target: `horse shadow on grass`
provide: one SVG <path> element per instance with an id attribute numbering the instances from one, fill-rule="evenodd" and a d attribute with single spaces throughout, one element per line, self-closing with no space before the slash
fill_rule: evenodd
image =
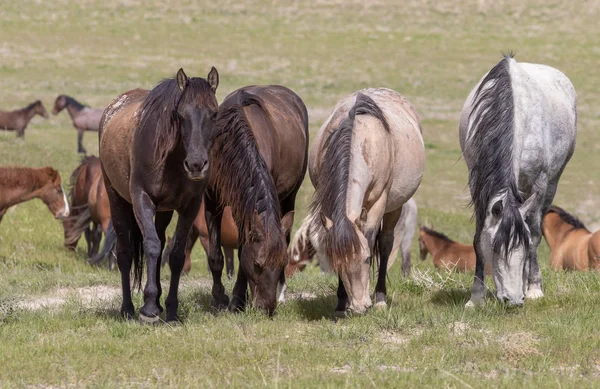
<path id="1" fill-rule="evenodd" d="M 453 288 L 437 290 L 431 297 L 431 302 L 437 305 L 452 306 L 463 306 L 470 300 L 471 290 Z"/>
<path id="2" fill-rule="evenodd" d="M 333 315 L 337 302 L 337 297 L 334 295 L 318 295 L 314 298 L 307 299 L 305 298 L 290 299 L 286 304 L 292 305 L 291 309 L 297 313 L 302 318 L 307 321 L 316 321 L 324 319 L 333 320 Z"/>

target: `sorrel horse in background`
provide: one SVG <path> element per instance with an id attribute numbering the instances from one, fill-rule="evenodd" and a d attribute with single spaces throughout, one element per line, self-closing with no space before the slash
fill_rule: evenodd
<path id="1" fill-rule="evenodd" d="M 24 137 L 24 132 L 29 122 L 35 115 L 39 115 L 48 120 L 49 115 L 40 100 L 36 100 L 24 108 L 11 111 L 0 111 L 0 129 L 12 131 L 16 131 L 17 137 Z"/>
<path id="2" fill-rule="evenodd" d="M 311 149 L 309 164 L 310 178 L 317 191 L 309 208 L 310 228 L 319 239 L 315 248 L 317 252 L 324 252 L 339 275 L 337 316 L 345 316 L 346 312 L 362 313 L 372 305 L 369 289 L 371 263 L 378 258 L 379 268 L 375 293 L 376 305 L 386 306 L 386 279 L 388 259 L 396 256 L 402 242 L 400 219 L 403 206 L 417 190 L 424 172 L 425 154 L 420 121 L 412 105 L 401 95 L 393 90 L 368 88 L 350 95 L 337 104 L 332 114 L 320 129 Z"/>
<path id="3" fill-rule="evenodd" d="M 223 218 L 221 222 L 221 242 L 225 257 L 225 263 L 227 275 L 230 279 L 234 276 L 234 250 L 238 250 L 238 230 L 232 215 L 230 207 L 225 207 L 223 213 Z M 191 269 L 191 252 L 198 238 L 205 251 L 207 258 L 209 254 L 209 237 L 206 223 L 204 202 L 202 202 L 199 213 L 195 220 L 189 235 L 185 251 L 185 263 L 183 269 L 183 273 L 188 273 Z M 168 237 L 168 243 L 166 248 L 163 253 L 162 263 L 163 267 L 167 261 L 173 246 L 173 240 Z"/>
<path id="4" fill-rule="evenodd" d="M 70 195 L 71 215 L 63 223 L 65 240 L 64 238 L 64 246 L 74 251 L 82 234 L 84 234 L 88 247 L 88 259 L 90 260 L 98 254 L 103 231 L 106 237 L 105 245 L 113 247 L 115 236 L 112 232 L 110 207 L 102 174 L 100 159 L 94 156 L 83 157 L 80 164 L 73 172 L 70 179 L 71 189 Z M 112 260 L 108 267 L 112 268 Z M 98 258 L 93 259 L 98 263 Z"/>
<path id="5" fill-rule="evenodd" d="M 420 259 L 425 260 L 428 254 L 431 254 L 433 263 L 436 269 L 449 271 L 462 272 L 475 271 L 476 259 L 475 251 L 472 245 L 462 244 L 454 241 L 444 234 L 427 227 L 419 226 L 419 239 Z"/>
<path id="6" fill-rule="evenodd" d="M 162 293 L 160 279 L 160 257 L 165 244 L 165 232 L 175 210 L 178 214 L 174 246 L 169 259 L 171 278 L 169 293 L 166 299 L 166 321 L 178 321 L 178 286 L 185 258 L 185 248 L 191 227 L 198 213 L 207 181 L 206 176 L 209 170 L 209 156 L 215 130 L 215 121 L 218 105 L 215 94 L 218 84 L 218 71 L 213 67 L 206 78 L 188 78 L 181 68 L 175 78 L 163 80 L 151 91 L 139 89 L 129 91 L 119 96 L 108 106 L 103 115 L 99 135 L 100 156 L 107 193 L 109 198 L 113 225 L 117 236 L 117 260 L 122 280 L 123 302 L 121 312 L 125 318 L 134 318 L 134 308 L 131 297 L 130 273 L 133 262 L 134 285 L 141 287 L 144 259 L 147 259 L 147 278 L 144 290 L 144 303 L 139 312 L 140 321 L 152 323 L 157 322 L 162 309 L 159 300 Z"/>
<path id="7" fill-rule="evenodd" d="M 554 270 L 577 270 L 581 271 L 594 270 L 600 270 L 600 231 L 590 232 L 581 221 L 558 206 L 551 206 L 543 220 L 543 234 L 551 251 L 551 265 Z"/>
<path id="8" fill-rule="evenodd" d="M 71 118 L 73 125 L 77 130 L 78 136 L 77 140 L 78 144 L 78 153 L 86 154 L 86 150 L 82 145 L 83 133 L 86 131 L 99 131 L 100 121 L 103 113 L 103 109 L 96 109 L 82 104 L 70 96 L 64 95 L 59 95 L 55 101 L 54 107 L 52 111 L 53 115 L 57 115 L 61 111 L 66 108 Z"/>
<path id="9" fill-rule="evenodd" d="M 311 238 L 309 231 L 310 218 L 305 218 L 302 224 L 294 236 L 289 249 L 290 260 L 286 268 L 286 278 L 289 278 L 299 271 L 303 271 L 316 255 L 322 272 L 331 272 L 331 267 L 329 261 L 326 256 L 319 256 L 314 247 L 312 241 L 319 242 L 317 237 Z M 404 276 L 408 278 L 411 268 L 411 244 L 417 224 L 417 216 L 418 208 L 415 200 L 412 198 L 403 205 L 399 223 L 397 227 L 402 229 L 401 236 L 401 245 L 402 267 Z M 388 270 L 391 268 L 396 258 L 390 257 L 388 263 Z"/>
<path id="10" fill-rule="evenodd" d="M 246 306 L 248 283 L 252 294 L 252 301 L 257 308 L 264 309 L 272 316 L 276 307 L 278 286 L 283 287 L 285 281 L 284 268 L 288 261 L 287 248 L 294 215 L 295 199 L 306 172 L 308 147 L 308 116 L 306 108 L 300 97 L 284 86 L 246 86 L 233 92 L 220 104 L 217 122 L 217 134 L 211 156 L 211 182 L 205 198 L 206 220 L 210 238 L 209 264 L 213 278 L 212 305 L 218 309 L 227 307 L 229 300 L 225 293 L 221 278 L 223 266 L 223 257 L 221 251 L 221 204 L 231 206 L 233 216 L 239 231 L 239 251 L 240 265 L 232 297 L 231 310 L 241 310 Z"/>
<path id="11" fill-rule="evenodd" d="M 476 221 L 474 244 L 477 260 L 474 281 L 468 306 L 483 304 L 485 295 L 484 266 L 487 262 L 491 267 L 498 299 L 512 305 L 523 305 L 525 298 L 536 299 L 542 297 L 542 277 L 538 264 L 538 248 L 541 240 L 542 218 L 550 207 L 561 175 L 574 150 L 576 133 L 576 93 L 569 79 L 556 69 L 543 65 L 516 62 L 510 54 L 506 56 L 486 74 L 471 92 L 464 105 L 461 117 L 459 134 L 461 149 L 469 171 L 469 184 Z"/>
<path id="12" fill-rule="evenodd" d="M 19 203 L 38 198 L 42 200 L 57 219 L 63 219 L 69 216 L 69 203 L 62 187 L 60 174 L 54 169 L 50 167 L 45 167 L 36 169 L 25 167 L 0 167 L 0 222 L 8 208 Z"/>

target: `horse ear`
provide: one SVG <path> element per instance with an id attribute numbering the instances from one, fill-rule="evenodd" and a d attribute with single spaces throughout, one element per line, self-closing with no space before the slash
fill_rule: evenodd
<path id="1" fill-rule="evenodd" d="M 326 230 L 326 231 L 330 231 L 333 226 L 333 224 L 332 220 L 327 217 L 323 212 L 320 212 L 319 214 L 320 220 L 323 226 Z"/>
<path id="2" fill-rule="evenodd" d="M 519 209 L 519 211 L 524 221 L 531 211 L 533 211 L 536 200 L 537 197 L 535 193 L 534 193 L 523 203 Z"/>
<path id="3" fill-rule="evenodd" d="M 293 226 L 294 220 L 294 216 L 295 212 L 293 211 L 289 211 L 281 220 L 281 224 L 284 234 L 287 235 L 291 230 Z"/>
<path id="4" fill-rule="evenodd" d="M 219 82 L 219 75 L 217 69 L 213 66 L 210 71 L 207 77 L 207 80 L 210 85 L 213 92 L 216 92 Z"/>
<path id="5" fill-rule="evenodd" d="M 257 236 L 263 237 L 265 236 L 265 232 L 264 227 L 261 221 L 258 213 L 257 210 L 254 210 L 253 218 L 252 227 L 251 229 L 253 233 L 259 235 Z"/>
<path id="6" fill-rule="evenodd" d="M 181 67 L 177 73 L 176 77 L 179 89 L 182 91 L 187 87 L 189 80 L 187 76 L 182 68 Z"/>
<path id="7" fill-rule="evenodd" d="M 44 169 L 45 174 L 49 177 L 51 181 L 55 181 L 58 176 L 58 171 L 53 168 L 49 166 L 45 166 Z"/>

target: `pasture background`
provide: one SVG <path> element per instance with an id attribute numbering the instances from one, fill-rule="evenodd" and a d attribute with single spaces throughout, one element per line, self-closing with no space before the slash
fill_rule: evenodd
<path id="1" fill-rule="evenodd" d="M 600 377 L 600 279 L 597 274 L 557 273 L 548 268 L 549 254 L 544 242 L 540 249 L 546 297 L 517 310 L 507 310 L 490 299 L 483 309 L 464 311 L 473 275 L 437 274 L 429 261 L 419 262 L 417 241 L 413 244 L 414 278 L 403 280 L 397 261 L 389 276 L 389 309 L 334 323 L 330 318 L 335 305 L 335 278 L 321 275 L 314 267 L 289 282 L 290 299 L 271 321 L 258 312 L 210 314 L 210 285 L 203 252 L 197 245 L 192 272 L 184 281 L 180 292 L 182 327 L 146 327 L 119 320 L 119 273 L 86 266 L 83 242 L 75 254 L 62 248 L 62 228 L 38 199 L 11 209 L 0 226 L 0 387 L 222 386 L 249 387 L 369 387 L 594 387 Z M 426 173 L 416 196 L 421 223 L 429 223 L 458 241 L 471 242 L 474 227 L 468 207 L 467 171 L 458 145 L 458 117 L 469 90 L 500 58 L 501 50 L 515 50 L 517 60 L 543 63 L 557 67 L 570 78 L 579 94 L 578 147 L 561 180 L 555 203 L 575 213 L 591 227 L 599 224 L 598 192 L 600 75 L 599 3 L 595 1 L 390 1 L 225 1 L 196 3 L 191 1 L 22 1 L 0 3 L 0 108 L 20 108 L 39 97 L 49 112 L 57 95 L 64 92 L 91 106 L 104 106 L 122 91 L 138 87 L 150 88 L 182 66 L 190 76 L 205 76 L 213 64 L 220 72 L 219 101 L 236 88 L 250 84 L 284 84 L 298 93 L 308 106 L 313 135 L 339 99 L 362 87 L 389 87 L 402 93 L 414 104 L 422 118 L 427 155 Z M 78 163 L 76 133 L 66 112 L 47 121 L 37 116 L 25 132 L 25 141 L 16 140 L 14 133 L 0 133 L 0 164 L 58 167 L 65 182 Z M 308 178 L 298 198 L 296 228 L 300 223 L 313 192 Z M 88 152 L 97 154 L 97 134 L 88 132 L 83 139 Z"/>

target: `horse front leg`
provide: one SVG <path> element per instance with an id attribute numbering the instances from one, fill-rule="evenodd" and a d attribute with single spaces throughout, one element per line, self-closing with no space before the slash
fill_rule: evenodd
<path id="1" fill-rule="evenodd" d="M 166 241 L 166 237 L 165 233 L 168 226 L 171 220 L 173 215 L 173 211 L 168 211 L 166 212 L 160 212 L 156 214 L 155 219 L 155 226 L 160 242 L 161 246 L 160 253 L 162 253 L 164 249 Z M 157 293 L 156 303 L 161 313 L 163 310 L 160 304 L 160 297 L 162 293 L 162 288 L 160 280 L 160 273 L 161 261 L 157 261 L 156 274 L 156 281 L 158 289 L 158 295 Z"/>
<path id="2" fill-rule="evenodd" d="M 78 153 L 80 153 L 87 154 L 87 150 L 83 147 L 83 142 L 82 144 L 84 130 L 79 128 L 77 128 L 77 135 Z"/>
<path id="3" fill-rule="evenodd" d="M 190 201 L 186 206 L 178 210 L 178 220 L 175 233 L 172 242 L 173 246 L 169 258 L 169 266 L 171 270 L 171 277 L 169 289 L 169 293 L 166 300 L 166 309 L 167 307 L 166 318 L 166 322 L 180 322 L 177 314 L 178 306 L 178 290 L 180 279 L 186 256 L 185 251 L 191 228 L 200 208 L 202 197 L 198 196 Z"/>
<path id="4" fill-rule="evenodd" d="M 387 295 L 386 282 L 388 263 L 391 254 L 394 260 L 403 239 L 403 229 L 401 217 L 402 207 L 397 209 L 384 215 L 382 224 L 382 228 L 377 237 L 380 255 L 377 283 L 375 287 L 375 307 L 384 307 L 388 304 L 386 303 Z"/>
<path id="5" fill-rule="evenodd" d="M 527 273 L 527 285 L 525 294 L 525 298 L 533 300 L 544 296 L 542 289 L 542 276 L 538 261 L 538 250 L 541 239 L 541 220 L 535 220 L 530 227 L 531 239 L 528 256 L 528 263 L 524 266 L 528 266 Z"/>
<path id="6" fill-rule="evenodd" d="M 140 321 L 151 324 L 155 323 L 159 320 L 160 310 L 157 304 L 159 292 L 157 281 L 157 265 L 161 251 L 161 242 L 156 230 L 154 222 L 154 218 L 156 211 L 156 207 L 147 193 L 143 191 L 138 191 L 132 195 L 133 208 L 134 213 L 143 238 L 143 249 L 146 257 L 147 275 L 146 284 L 144 288 L 144 303 L 140 310 L 139 315 Z"/>
<path id="7" fill-rule="evenodd" d="M 218 310 L 226 309 L 229 305 L 229 299 L 225 292 L 225 289 L 222 283 L 222 273 L 224 265 L 224 260 L 221 248 L 221 231 L 222 209 L 216 201 L 215 194 L 207 192 L 204 197 L 205 205 L 205 216 L 209 238 L 209 249 L 207 253 L 207 257 L 209 266 L 213 279 L 212 296 L 211 307 Z"/>
<path id="8" fill-rule="evenodd" d="M 465 307 L 473 307 L 479 305 L 483 305 L 485 296 L 485 265 L 482 253 L 480 246 L 480 231 L 476 231 L 473 244 L 476 256 L 476 266 L 473 285 L 471 291 L 471 296 L 470 300 L 466 303 Z"/>

